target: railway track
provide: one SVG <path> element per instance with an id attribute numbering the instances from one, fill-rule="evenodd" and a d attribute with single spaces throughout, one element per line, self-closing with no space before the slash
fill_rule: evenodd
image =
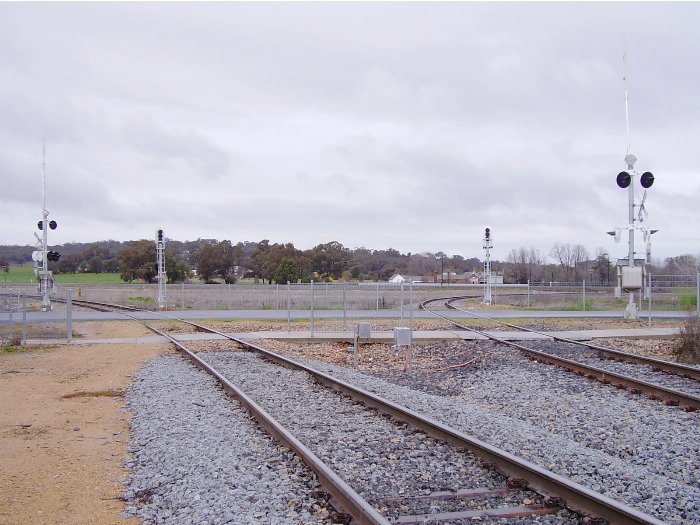
<path id="1" fill-rule="evenodd" d="M 585 523 L 662 523 L 654 518 L 457 430 L 371 393 L 263 348 L 196 323 L 164 315 L 164 318 L 173 319 L 233 341 L 249 352 L 254 352 L 269 362 L 282 366 L 315 385 L 306 402 L 296 402 L 293 411 L 279 411 L 274 402 L 267 405 L 260 392 L 272 388 L 267 381 L 261 385 L 261 373 L 254 373 L 245 390 L 258 386 L 258 396 L 250 394 L 229 378 L 240 366 L 233 367 L 219 354 L 214 354 L 205 360 L 171 335 L 145 323 L 148 328 L 172 342 L 183 356 L 215 378 L 225 391 L 237 398 L 271 434 L 297 454 L 314 472 L 337 508 L 348 514 L 337 518 L 364 524 L 448 522 L 477 518 L 481 520 L 518 517 L 518 523 L 526 523 L 527 516 L 552 514 L 553 523 L 576 523 L 569 510 L 586 517 Z M 392 417 L 393 423 L 386 422 L 385 433 L 398 444 L 389 454 L 390 466 L 385 466 L 378 461 L 370 466 L 386 473 L 375 477 L 385 482 L 402 471 L 400 453 L 415 459 L 415 448 L 408 445 L 428 438 L 416 437 L 425 432 L 433 441 L 423 442 L 421 450 L 433 458 L 438 452 L 444 456 L 442 465 L 459 464 L 469 458 L 461 479 L 473 479 L 477 468 L 482 485 L 469 487 L 450 485 L 450 490 L 428 483 L 401 493 L 377 495 L 373 489 L 360 486 L 359 491 L 344 479 L 353 473 L 340 475 L 334 469 L 341 460 L 331 458 L 332 469 L 320 456 L 318 441 L 314 450 L 295 435 L 309 428 L 319 416 L 312 411 L 302 417 L 298 410 L 312 406 L 312 400 L 326 398 L 321 407 L 339 403 L 343 406 L 333 409 L 345 419 L 356 420 L 351 426 L 362 431 L 366 426 L 365 418 L 376 418 L 376 412 Z M 446 467 L 433 474 L 433 478 L 443 477 L 451 468 Z M 372 453 L 363 448 L 360 453 L 384 458 L 385 453 Z M 289 379 L 276 386 L 290 392 Z M 132 312 L 123 312 L 128 318 L 139 320 Z M 268 371 L 263 374 L 267 379 L 277 375 Z M 321 446 L 325 441 L 326 432 L 321 432 Z M 286 426 L 297 426 L 294 434 Z M 93 303 L 90 307 L 108 307 Z M 297 424 L 305 419 L 309 424 Z M 357 408 L 358 402 L 366 408 Z"/>
<path id="2" fill-rule="evenodd" d="M 688 411 L 694 411 L 700 408 L 700 369 L 688 366 L 632 354 L 588 343 L 559 337 L 487 317 L 482 315 L 455 307 L 453 303 L 465 299 L 462 297 L 429 300 L 421 303 L 420 308 L 425 310 L 461 329 L 476 333 L 488 339 L 517 349 L 537 361 L 562 367 L 578 374 L 605 384 L 611 384 L 618 388 L 624 388 L 636 394 L 644 394 L 653 399 L 661 400 L 670 405 L 679 405 Z M 444 301 L 447 308 L 461 311 L 470 316 L 526 332 L 539 334 L 547 337 L 549 341 L 545 343 L 517 343 L 503 339 L 491 333 L 463 325 L 427 307 L 431 302 Z M 640 367 L 635 371 L 625 369 L 624 373 L 613 370 L 611 366 L 605 364 L 611 360 L 623 361 Z M 673 387 L 663 385 L 665 374 L 674 374 Z M 587 353 L 587 363 L 577 351 L 571 348 L 585 349 Z M 601 354 L 605 359 L 594 358 L 593 353 Z M 538 345 L 537 349 L 528 345 Z M 540 350 L 543 345 L 547 350 Z"/>

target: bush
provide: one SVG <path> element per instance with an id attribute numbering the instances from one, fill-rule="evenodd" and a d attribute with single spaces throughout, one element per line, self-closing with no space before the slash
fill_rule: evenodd
<path id="1" fill-rule="evenodd" d="M 17 333 L 13 333 L 15 334 L 10 334 L 7 340 L 4 339 L 0 340 L 0 351 L 10 353 L 17 351 L 21 348 L 22 343 L 20 335 Z"/>
<path id="2" fill-rule="evenodd" d="M 684 309 L 689 309 L 697 307 L 697 294 L 696 290 L 691 292 L 686 292 L 682 293 L 679 297 L 679 305 Z"/>
<path id="3" fill-rule="evenodd" d="M 689 314 L 685 324 L 681 327 L 680 334 L 677 341 L 674 345 L 673 352 L 676 358 L 682 362 L 694 364 L 700 364 L 700 318 L 694 315 Z"/>

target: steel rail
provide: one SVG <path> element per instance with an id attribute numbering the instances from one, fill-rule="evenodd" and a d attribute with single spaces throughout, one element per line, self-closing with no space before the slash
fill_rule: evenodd
<path id="1" fill-rule="evenodd" d="M 224 390 L 243 404 L 255 418 L 261 426 L 291 450 L 295 452 L 317 476 L 320 483 L 333 499 L 334 506 L 352 516 L 353 520 L 360 525 L 390 525 L 389 521 L 385 518 L 371 505 L 309 449 L 262 407 L 232 383 L 211 365 L 191 351 L 176 339 L 152 326 L 144 323 L 149 329 L 172 342 L 182 354 L 198 367 L 213 376 L 221 385 Z"/>
<path id="2" fill-rule="evenodd" d="M 221 336 L 257 353 L 265 358 L 288 368 L 308 373 L 320 384 L 346 395 L 362 403 L 439 439 L 469 450 L 493 466 L 496 471 L 507 477 L 526 480 L 528 488 L 550 496 L 561 498 L 567 508 L 579 514 L 590 515 L 605 519 L 611 524 L 629 525 L 634 524 L 663 525 L 663 522 L 629 506 L 592 490 L 530 462 L 507 452 L 425 415 L 421 414 L 322 372 L 247 341 L 240 339 L 203 325 L 164 314 L 165 316 Z"/>
<path id="3" fill-rule="evenodd" d="M 109 312 L 113 309 L 131 311 L 137 312 L 142 310 L 135 307 L 110 303 L 104 303 L 79 299 L 70 299 L 73 305 L 92 309 L 103 312 Z M 52 298 L 56 302 L 67 303 L 66 299 L 62 298 Z"/>
<path id="4" fill-rule="evenodd" d="M 462 312 L 472 316 L 490 321 L 506 326 L 527 332 L 547 336 L 554 340 L 571 344 L 585 346 L 613 359 L 620 360 L 636 364 L 643 364 L 651 366 L 659 370 L 681 376 L 688 379 L 700 380 L 700 368 L 693 367 L 686 365 L 658 359 L 641 356 L 581 341 L 578 341 L 528 328 L 491 318 L 472 312 L 457 307 L 452 303 L 463 299 L 460 297 L 455 297 L 445 303 L 447 308 Z"/>
<path id="5" fill-rule="evenodd" d="M 527 487 L 544 495 L 560 498 L 561 505 L 579 514 L 596 516 L 611 524 L 630 525 L 664 525 L 662 521 L 588 488 L 440 422 L 300 363 L 246 341 L 193 322 L 162 314 L 165 317 L 182 322 L 221 336 L 257 353 L 265 358 L 289 368 L 307 372 L 322 384 L 425 432 L 434 437 L 467 449 L 493 466 L 494 470 L 517 481 L 521 479 L 526 481 Z M 322 485 L 336 500 L 341 508 L 349 513 L 360 524 L 386 524 L 391 523 L 383 517 L 307 448 L 278 423 L 268 413 L 232 384 L 220 373 L 174 338 L 126 312 L 121 313 L 127 317 L 141 322 L 151 330 L 176 345 L 179 351 L 196 365 L 216 377 L 225 390 L 246 405 L 265 428 L 302 457 L 318 476 Z"/>
<path id="6" fill-rule="evenodd" d="M 694 395 L 647 382 L 561 357 L 537 350 L 497 337 L 492 334 L 463 325 L 432 310 L 425 309 L 429 312 L 463 329 L 480 335 L 494 341 L 517 349 L 527 354 L 530 358 L 554 365 L 562 367 L 591 379 L 595 379 L 605 384 L 612 384 L 619 388 L 625 388 L 634 393 L 643 393 L 652 399 L 659 399 L 671 405 L 681 405 L 686 411 L 694 411 L 700 408 L 700 397 Z"/>

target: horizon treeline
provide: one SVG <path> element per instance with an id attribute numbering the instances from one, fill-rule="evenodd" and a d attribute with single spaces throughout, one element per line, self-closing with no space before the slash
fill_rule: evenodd
<path id="1" fill-rule="evenodd" d="M 320 244 L 307 250 L 299 250 L 291 243 L 277 244 L 265 239 L 258 242 L 244 241 L 234 244 L 229 240 L 205 239 L 182 241 L 166 239 L 166 266 L 170 282 L 187 281 L 197 269 L 197 276 L 206 282 L 235 282 L 241 278 L 250 277 L 270 282 L 321 280 L 386 280 L 396 273 L 427 278 L 439 278 L 443 274 L 460 274 L 483 269 L 482 258 L 458 255 L 449 256 L 442 252 L 401 253 L 393 248 L 379 250 L 362 247 L 350 249 L 335 241 Z M 612 283 L 616 278 L 614 262 L 601 247 L 592 256 L 584 246 L 555 243 L 547 255 L 534 248 L 521 247 L 511 249 L 505 261 L 492 260 L 492 270 L 503 275 L 505 282 L 514 283 L 586 280 L 593 283 Z M 118 272 L 126 282 L 136 279 L 152 281 L 155 262 L 155 241 L 142 239 L 137 241 L 99 241 L 88 243 L 66 243 L 62 245 L 51 245 L 50 249 L 60 253 L 59 261 L 49 263 L 49 268 L 57 273 L 95 272 Z M 652 271 L 669 275 L 694 274 L 700 270 L 699 257 L 686 254 L 668 258 L 650 265 Z M 23 264 L 30 261 L 34 246 L 0 245 L 0 264 Z M 556 262 L 547 262 L 548 257 Z"/>

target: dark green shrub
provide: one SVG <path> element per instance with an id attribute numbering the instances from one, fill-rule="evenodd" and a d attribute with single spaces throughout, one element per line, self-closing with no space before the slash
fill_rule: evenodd
<path id="1" fill-rule="evenodd" d="M 685 363 L 700 364 L 700 318 L 695 315 L 689 315 L 681 330 L 673 349 L 673 353 L 678 360 Z"/>

